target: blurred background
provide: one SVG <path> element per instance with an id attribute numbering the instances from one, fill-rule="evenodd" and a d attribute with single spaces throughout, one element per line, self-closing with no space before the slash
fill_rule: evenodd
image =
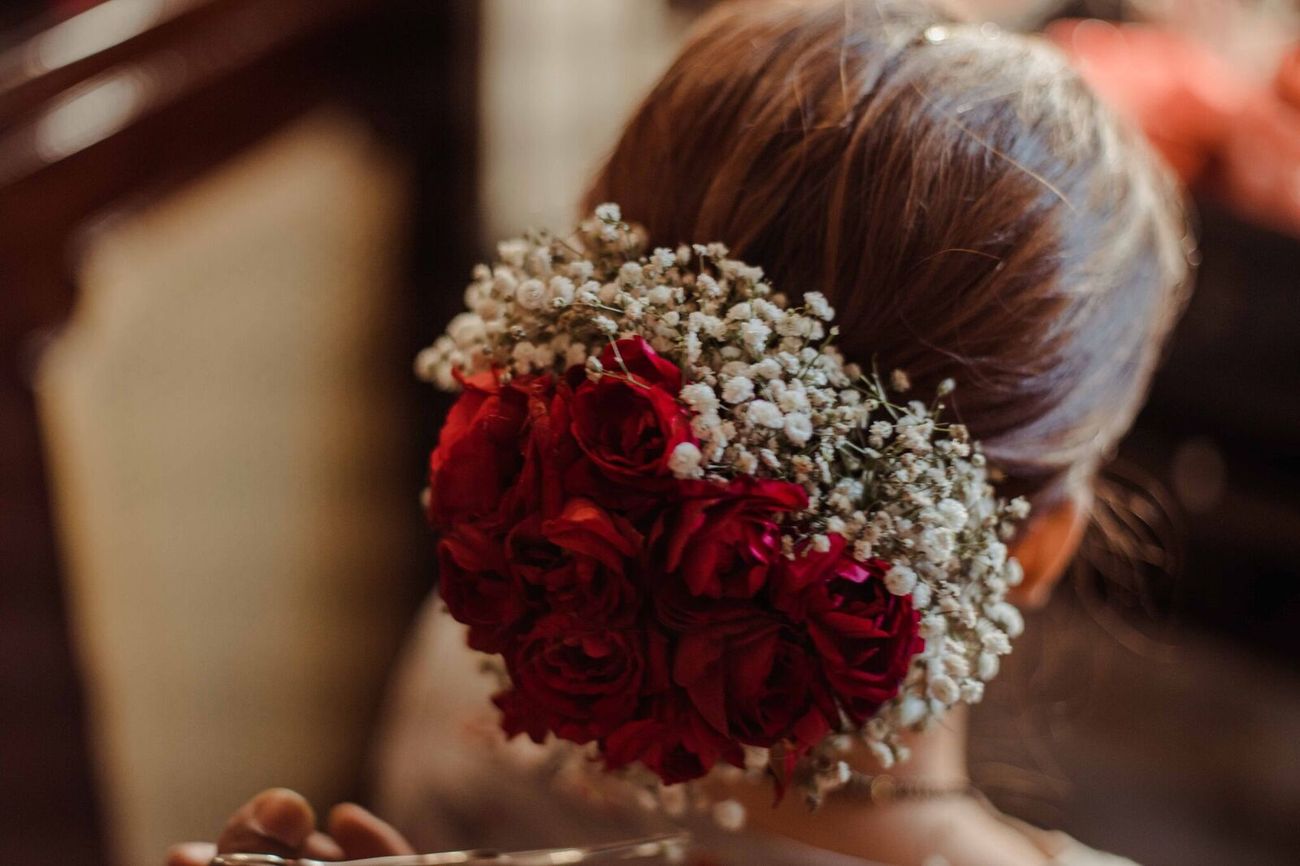
<path id="1" fill-rule="evenodd" d="M 319 804 L 368 794 L 374 730 L 396 651 L 433 580 L 432 545 L 415 502 L 443 403 L 412 380 L 411 360 L 456 308 L 471 265 L 496 238 L 532 225 L 567 226 L 585 182 L 640 95 L 666 65 L 706 0 L 7 0 L 0 13 L 0 863 L 157 864 L 168 842 L 212 836 L 228 811 L 265 785 L 295 786 Z M 1107 481 L 1099 521 L 1126 529 L 1123 545 L 1092 534 L 1071 581 L 1040 614 L 976 718 L 975 778 L 1004 809 L 1155 866 L 1300 863 L 1300 219 L 1300 8 L 1290 0 L 1138 0 L 1076 3 L 987 0 L 966 5 L 1006 26 L 1048 30 L 1110 100 L 1140 123 L 1194 191 L 1202 227 L 1200 286 L 1148 406 Z M 1146 24 L 1133 31 L 1079 18 Z"/>

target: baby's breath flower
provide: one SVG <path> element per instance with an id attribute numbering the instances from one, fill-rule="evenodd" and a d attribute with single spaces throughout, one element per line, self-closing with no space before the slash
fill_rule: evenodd
<path id="1" fill-rule="evenodd" d="M 906 726 L 915 725 L 923 720 L 929 707 L 924 700 L 915 695 L 909 695 L 899 702 L 898 714 L 900 722 Z"/>
<path id="2" fill-rule="evenodd" d="M 727 312 L 727 319 L 735 321 L 749 321 L 753 316 L 753 312 L 750 303 L 746 302 L 740 302 L 729 308 Z"/>
<path id="3" fill-rule="evenodd" d="M 539 234 L 499 244 L 496 265 L 476 267 L 464 295 L 466 308 L 416 360 L 417 374 L 447 391 L 460 387 L 458 378 L 492 369 L 501 378 L 548 371 L 558 377 L 584 365 L 589 381 L 625 374 L 619 364 L 605 370 L 598 357 L 617 339 L 639 337 L 682 372 L 678 398 L 696 441 L 677 444 L 668 456 L 668 469 L 678 478 L 723 484 L 745 475 L 801 484 L 809 504 L 780 522 L 780 550 L 790 558 L 830 550 L 835 536 L 843 540 L 845 554 L 864 564 L 879 561 L 886 591 L 910 598 L 925 642 L 895 696 L 858 729 L 835 730 L 834 737 L 856 734 L 885 766 L 906 756 L 902 731 L 926 726 L 959 701 L 977 702 L 1024 623 L 1005 595 L 1024 575 L 1006 545 L 1030 510 L 1027 500 L 998 501 L 992 489 L 993 470 L 964 425 L 943 423 L 943 402 L 957 383 L 940 381 L 930 402 L 898 398 L 913 387 L 903 370 L 883 379 L 846 360 L 835 347 L 834 311 L 823 294 L 808 291 L 797 308 L 765 281 L 761 269 L 733 259 L 721 243 L 646 250 L 646 232 L 624 222 L 618 205 L 603 203 L 571 239 Z M 835 760 L 813 773 L 806 795 L 819 799 L 836 784 Z M 659 800 L 670 811 L 687 808 L 681 786 L 671 786 Z M 734 815 L 720 805 L 713 810 L 719 822 L 732 822 Z M 752 770 L 761 772 L 773 758 L 764 751 Z"/>
<path id="4" fill-rule="evenodd" d="M 420 351 L 416 357 L 414 367 L 417 377 L 425 381 L 433 381 L 435 377 L 435 370 L 443 361 L 443 353 L 431 346 Z"/>
<path id="5" fill-rule="evenodd" d="M 885 575 L 886 588 L 894 595 L 906 595 L 912 592 L 917 582 L 917 574 L 911 567 L 899 564 L 892 567 Z"/>
<path id="6" fill-rule="evenodd" d="M 755 400 L 747 405 L 746 417 L 750 423 L 770 428 L 779 429 L 783 428 L 785 423 L 784 418 L 776 405 L 766 400 Z"/>
<path id="7" fill-rule="evenodd" d="M 702 345 L 698 334 L 692 332 L 687 334 L 682 340 L 684 358 L 688 364 L 694 364 L 699 360 L 702 350 Z"/>
<path id="8" fill-rule="evenodd" d="M 658 306 L 667 306 L 672 300 L 672 291 L 670 287 L 665 285 L 657 285 L 649 290 L 647 294 L 647 301 Z"/>
<path id="9" fill-rule="evenodd" d="M 503 241 L 498 244 L 498 255 L 503 262 L 513 267 L 522 267 L 529 248 L 527 242 L 521 239 Z"/>
<path id="10" fill-rule="evenodd" d="M 575 290 L 573 280 L 568 277 L 562 276 L 556 276 L 551 279 L 549 284 L 550 294 L 552 298 L 562 300 L 566 303 L 571 302 L 574 296 Z"/>
<path id="11" fill-rule="evenodd" d="M 716 411 L 720 405 L 713 388 L 704 383 L 694 383 L 684 387 L 679 395 L 683 402 L 698 413 L 708 413 Z"/>
<path id="12" fill-rule="evenodd" d="M 993 623 L 1001 627 L 1011 639 L 1017 637 L 1023 632 L 1024 624 L 1023 616 L 1017 608 L 1006 602 L 992 602 L 985 607 L 985 613 Z"/>
<path id="13" fill-rule="evenodd" d="M 873 738 L 867 740 L 868 749 L 874 759 L 882 768 L 889 769 L 894 765 L 897 759 L 895 749 L 886 743 L 881 739 Z"/>
<path id="14" fill-rule="evenodd" d="M 1001 655 L 1009 653 L 1011 648 L 1010 642 L 1005 632 L 995 630 L 985 631 L 981 639 L 981 644 L 989 651 Z"/>
<path id="15" fill-rule="evenodd" d="M 757 353 L 762 351 L 771 332 L 771 327 L 759 320 L 751 320 L 743 322 L 740 330 L 745 344 L 752 352 Z"/>
<path id="16" fill-rule="evenodd" d="M 669 463 L 670 470 L 679 478 L 698 478 L 703 476 L 703 470 L 701 466 L 702 455 L 698 447 L 692 443 L 682 442 L 675 447 L 670 456 Z"/>
<path id="17" fill-rule="evenodd" d="M 965 507 L 959 502 L 950 498 L 945 498 L 939 502 L 936 508 L 938 515 L 949 529 L 957 531 L 964 527 L 969 519 L 969 515 Z"/>
<path id="18" fill-rule="evenodd" d="M 733 459 L 738 471 L 744 475 L 751 475 L 755 474 L 759 467 L 758 459 L 750 452 L 742 448 L 736 450 L 735 455 Z"/>
<path id="19" fill-rule="evenodd" d="M 945 562 L 952 556 L 956 543 L 956 537 L 952 530 L 946 527 L 932 527 L 924 530 L 921 534 L 919 545 L 920 550 L 930 559 L 941 562 Z"/>
<path id="20" fill-rule="evenodd" d="M 813 433 L 811 420 L 807 414 L 800 412 L 792 412 L 784 417 L 783 428 L 788 439 L 797 446 L 801 446 L 808 442 Z"/>
<path id="21" fill-rule="evenodd" d="M 809 392 L 800 387 L 785 389 L 777 399 L 778 405 L 784 412 L 810 414 L 812 409 L 810 394 L 817 395 L 817 391 Z"/>
<path id="22" fill-rule="evenodd" d="M 540 309 L 547 301 L 547 293 L 545 285 L 535 277 L 519 283 L 515 296 L 516 303 L 525 309 L 533 311 Z"/>
<path id="23" fill-rule="evenodd" d="M 834 318 L 835 312 L 823 294 L 819 292 L 809 292 L 804 294 L 804 302 L 810 313 L 818 318 L 828 322 Z"/>
<path id="24" fill-rule="evenodd" d="M 930 697 L 946 705 L 954 705 L 960 698 L 960 690 L 957 682 L 947 675 L 943 674 L 929 678 L 928 693 Z"/>
<path id="25" fill-rule="evenodd" d="M 486 338 L 486 329 L 483 320 L 475 313 L 466 312 L 457 314 L 448 325 L 447 333 L 458 347 L 466 348 Z"/>
<path id="26" fill-rule="evenodd" d="M 754 394 L 754 386 L 752 380 L 744 376 L 738 376 L 731 377 L 725 384 L 722 394 L 723 400 L 731 404 L 740 403 L 752 398 Z"/>

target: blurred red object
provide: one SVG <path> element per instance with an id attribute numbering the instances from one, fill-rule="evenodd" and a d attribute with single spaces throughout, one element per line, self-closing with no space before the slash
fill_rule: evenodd
<path id="1" fill-rule="evenodd" d="M 1146 25 L 1118 25 L 1092 20 L 1063 20 L 1049 26 L 1048 34 L 1073 60 L 1083 75 L 1113 107 L 1132 118 L 1188 185 L 1219 198 L 1243 216 L 1270 228 L 1300 236 L 1300 44 L 1291 49 L 1271 82 L 1260 84 L 1241 74 L 1211 50 L 1179 34 Z"/>

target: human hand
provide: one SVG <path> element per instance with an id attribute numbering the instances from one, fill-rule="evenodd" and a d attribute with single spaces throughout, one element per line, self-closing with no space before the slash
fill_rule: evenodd
<path id="1" fill-rule="evenodd" d="M 315 815 L 310 805 L 301 795 L 286 789 L 270 789 L 255 796 L 231 816 L 216 843 L 191 842 L 173 846 L 168 853 L 165 866 L 207 866 L 218 853 L 266 853 L 289 857 L 308 857 L 320 860 L 344 860 L 415 853 L 413 849 L 398 831 L 360 806 L 348 803 L 337 805 L 329 813 L 323 831 L 317 829 Z"/>

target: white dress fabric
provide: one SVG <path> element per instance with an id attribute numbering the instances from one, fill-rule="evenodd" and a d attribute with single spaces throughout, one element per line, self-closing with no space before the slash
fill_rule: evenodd
<path id="1" fill-rule="evenodd" d="M 465 646 L 463 628 L 449 618 L 434 599 L 423 610 L 393 684 L 376 755 L 376 805 L 381 813 L 409 836 L 419 851 L 485 847 L 517 849 L 597 843 L 652 834 L 669 829 L 662 817 L 590 807 L 558 794 L 528 769 L 544 758 L 539 748 L 517 741 L 503 747 L 490 701 L 495 681 L 480 671 L 480 658 Z M 747 833 L 728 834 L 707 825 L 695 827 L 696 849 L 686 862 L 694 866 L 889 866 L 776 838 Z M 1046 831 L 1004 817 L 1044 853 L 1043 866 L 1137 866 L 1133 861 L 1093 850 L 1060 832 Z"/>

